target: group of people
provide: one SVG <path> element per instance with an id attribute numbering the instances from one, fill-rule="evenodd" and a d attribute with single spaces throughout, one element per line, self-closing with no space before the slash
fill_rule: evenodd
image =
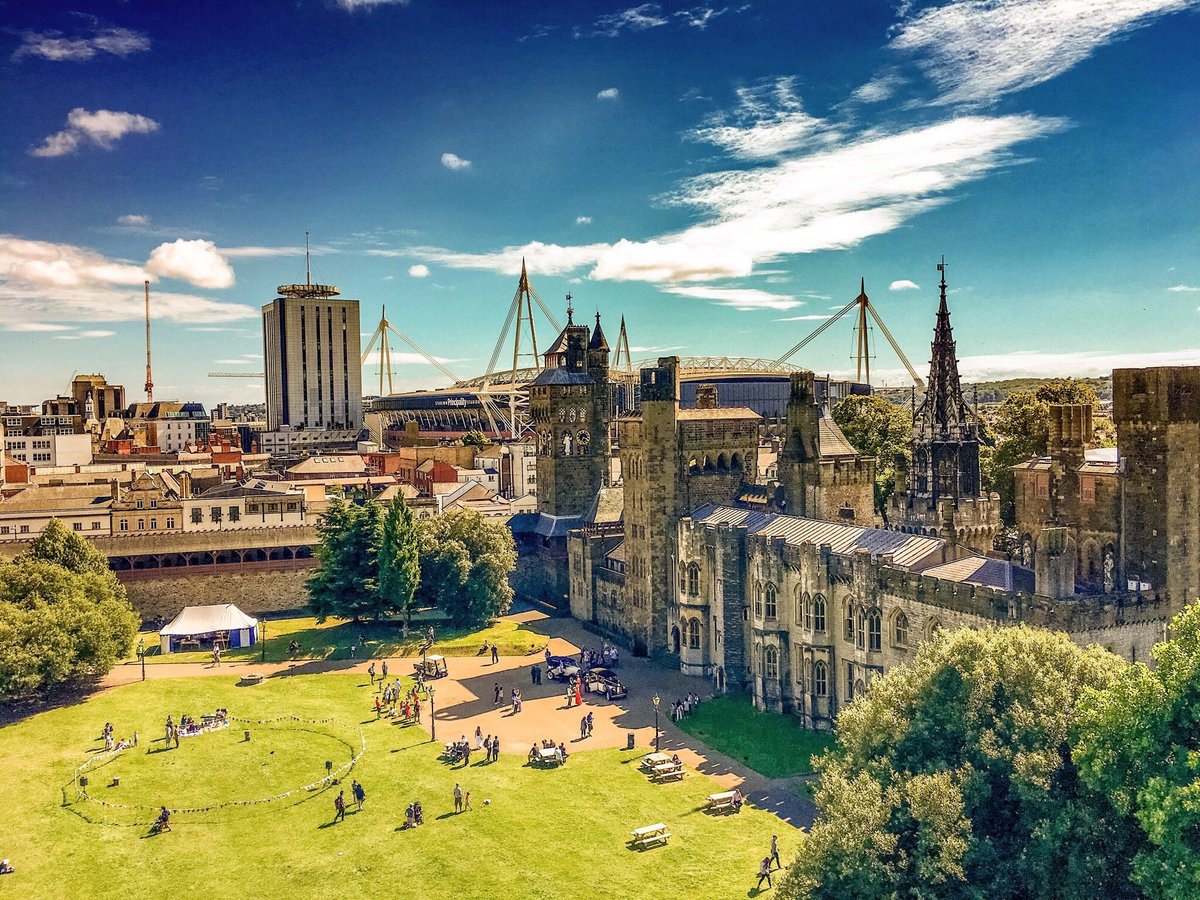
<path id="1" fill-rule="evenodd" d="M 181 736 L 190 736 L 228 726 L 228 713 L 226 708 L 217 708 L 212 715 L 202 716 L 202 720 L 198 721 L 186 714 L 181 714 L 178 725 L 174 722 L 172 716 L 168 715 L 165 725 L 165 749 L 170 749 L 173 745 L 178 749 Z M 135 740 L 132 745 L 137 745 Z"/>
<path id="2" fill-rule="evenodd" d="M 523 700 L 519 689 L 512 688 L 509 695 L 511 704 L 511 710 L 512 714 L 519 713 L 522 709 Z M 505 693 L 504 689 L 499 682 L 494 682 L 494 706 L 502 706 L 505 702 Z"/>
<path id="3" fill-rule="evenodd" d="M 778 846 L 778 835 L 772 835 L 770 854 L 764 857 L 759 865 L 757 889 L 761 889 L 764 879 L 769 887 L 773 887 L 771 879 L 771 874 L 774 869 L 782 868 Z"/>
<path id="4" fill-rule="evenodd" d="M 591 736 L 593 732 L 593 712 L 589 712 L 581 718 L 580 725 L 580 738 L 583 739 Z"/>
<path id="5" fill-rule="evenodd" d="M 616 646 L 605 639 L 599 651 L 584 647 L 580 654 L 580 666 L 585 672 L 594 667 L 604 667 L 615 668 L 619 663 L 619 652 Z"/>
<path id="6" fill-rule="evenodd" d="M 480 727 L 477 726 L 474 737 L 474 746 L 468 741 L 465 735 L 461 736 L 459 740 L 445 744 L 444 756 L 451 764 L 461 762 L 464 767 L 469 765 L 471 752 L 485 752 L 485 762 L 495 762 L 498 758 L 500 740 L 498 735 L 494 737 L 489 734 L 485 737 Z"/>
<path id="7" fill-rule="evenodd" d="M 682 699 L 677 699 L 672 703 L 671 715 L 672 721 L 677 722 L 691 714 L 700 701 L 699 696 L 693 693 L 689 693 Z"/>
<path id="8" fill-rule="evenodd" d="M 104 748 L 106 752 L 117 750 L 122 750 L 137 746 L 138 742 L 138 732 L 134 732 L 132 738 L 128 738 L 114 739 L 114 732 L 112 722 L 106 722 L 102 734 L 104 744 Z"/>
<path id="9" fill-rule="evenodd" d="M 457 813 L 472 809 L 470 791 L 464 792 L 459 783 L 456 782 L 453 791 L 453 796 L 455 811 Z"/>
<path id="10" fill-rule="evenodd" d="M 405 823 L 403 828 L 408 829 L 424 824 L 422 805 L 419 800 L 416 800 L 407 806 L 405 816 Z"/>
<path id="11" fill-rule="evenodd" d="M 389 674 L 388 662 L 385 658 L 382 662 L 381 679 L 381 683 L 386 682 Z M 373 685 L 376 677 L 376 667 L 373 661 L 369 666 L 367 671 L 370 677 L 371 684 Z"/>
<path id="12" fill-rule="evenodd" d="M 399 678 L 396 678 L 394 684 L 388 685 L 381 682 L 383 686 L 379 696 L 374 697 L 374 705 L 377 718 L 381 717 L 386 709 L 386 715 L 390 718 L 401 717 L 402 721 L 420 723 L 421 719 L 421 699 L 418 687 L 410 688 L 406 693 L 402 689 Z"/>
<path id="13" fill-rule="evenodd" d="M 351 786 L 351 800 L 355 805 L 357 811 L 361 811 L 365 803 L 365 791 L 361 784 L 353 780 Z M 334 798 L 335 816 L 333 821 L 336 823 L 345 819 L 347 804 L 344 794 L 345 790 L 339 790 L 338 795 Z"/>
<path id="14" fill-rule="evenodd" d="M 554 759 L 557 764 L 563 764 L 569 756 L 569 754 L 563 742 L 556 744 L 552 739 L 541 740 L 540 748 L 537 744 L 532 746 L 528 756 L 529 763 L 538 763 L 541 759 L 540 750 L 549 750 L 554 751 Z"/>
<path id="15" fill-rule="evenodd" d="M 567 707 L 582 705 L 583 699 L 583 680 L 581 676 L 571 676 L 567 683 L 566 692 L 566 703 Z"/>

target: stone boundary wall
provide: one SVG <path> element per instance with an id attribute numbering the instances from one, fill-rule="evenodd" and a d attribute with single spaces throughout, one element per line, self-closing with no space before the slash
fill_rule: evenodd
<path id="1" fill-rule="evenodd" d="M 185 606 L 234 603 L 244 612 L 251 615 L 303 610 L 308 602 L 304 582 L 313 573 L 310 568 L 290 571 L 257 571 L 246 573 L 210 574 L 177 574 L 178 570 L 166 570 L 171 573 L 159 578 L 142 578 L 124 584 L 129 600 L 143 620 L 150 621 L 158 615 L 169 621 Z M 266 633 L 270 636 L 270 625 Z"/>

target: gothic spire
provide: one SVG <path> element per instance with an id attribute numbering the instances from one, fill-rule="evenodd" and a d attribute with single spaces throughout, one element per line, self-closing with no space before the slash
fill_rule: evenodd
<path id="1" fill-rule="evenodd" d="M 595 327 L 590 338 L 589 347 L 590 350 L 602 350 L 607 351 L 610 349 L 601 326 L 599 310 L 596 311 L 595 318 Z"/>
<path id="2" fill-rule="evenodd" d="M 952 431 L 967 425 L 969 418 L 967 406 L 962 394 L 955 347 L 946 296 L 945 264 L 944 257 L 936 267 L 941 274 L 939 287 L 940 297 L 932 346 L 930 370 L 925 399 L 918 412 L 919 424 L 922 430 L 928 437 L 949 435 Z"/>

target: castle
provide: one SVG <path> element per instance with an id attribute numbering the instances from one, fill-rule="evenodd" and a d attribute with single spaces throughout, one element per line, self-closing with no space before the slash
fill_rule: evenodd
<path id="1" fill-rule="evenodd" d="M 1087 411 L 1053 408 L 1050 457 L 1018 466 L 1018 520 L 1026 541 L 1014 561 L 990 551 L 1000 527 L 998 496 L 981 490 L 979 456 L 982 436 L 978 418 L 962 394 L 943 273 L 926 396 L 913 421 L 911 468 L 900 472 L 886 527 L 879 527 L 872 508 L 876 461 L 858 454 L 817 399 L 812 372 L 793 373 L 776 481 L 766 484 L 759 472 L 761 416 L 746 407 L 722 407 L 716 385 L 701 385 L 694 408 L 680 405 L 678 358 L 665 357 L 640 372 L 640 408 L 614 417 L 607 384 L 607 346 L 598 319 L 593 330 L 570 322 L 545 356 L 546 367 L 531 386 L 538 447 L 539 512 L 515 531 L 525 563 L 543 578 L 543 596 L 564 597 L 572 615 L 642 653 L 676 660 L 684 673 L 709 680 L 715 689 L 749 693 L 759 707 L 799 715 L 810 727 L 823 728 L 881 672 L 912 657 L 920 643 L 942 629 L 1024 622 L 1065 631 L 1080 643 L 1099 643 L 1128 658 L 1145 659 L 1174 611 L 1200 592 L 1200 412 L 1200 369 L 1120 370 L 1115 375 L 1118 438 L 1126 449 L 1121 471 L 1087 447 Z"/>

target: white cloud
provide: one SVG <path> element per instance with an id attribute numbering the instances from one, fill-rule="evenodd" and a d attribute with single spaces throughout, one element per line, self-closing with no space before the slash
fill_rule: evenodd
<path id="1" fill-rule="evenodd" d="M 599 91 L 597 95 L 597 99 L 602 101 L 609 100 L 615 100 L 619 98 L 620 94 L 619 88 L 611 87 Z"/>
<path id="2" fill-rule="evenodd" d="M 1129 31 L 1146 25 L 1156 17 L 1195 6 L 1195 0 L 1106 0 L 1100 4 L 1090 0 L 958 0 L 945 5 L 926 8 L 901 24 L 890 45 L 893 49 L 917 51 L 918 63 L 942 92 L 937 103 L 988 103 L 1007 93 L 1022 90 L 1044 82 L 1072 68 L 1103 45 Z"/>
<path id="3" fill-rule="evenodd" d="M 770 309 L 785 310 L 801 305 L 802 301 L 788 295 L 780 295 L 757 289 L 739 288 L 723 288 L 704 286 L 669 286 L 664 288 L 665 292 L 685 297 L 710 300 L 740 310 Z"/>
<path id="4" fill-rule="evenodd" d="M 17 60 L 27 57 L 38 57 L 52 61 L 81 61 L 91 59 L 99 53 L 108 53 L 122 58 L 136 52 L 148 50 L 150 46 L 149 38 L 144 34 L 124 28 L 108 28 L 99 30 L 87 37 L 73 38 L 64 37 L 60 32 L 37 32 L 27 31 L 22 33 L 22 43 L 13 54 L 12 59 Z"/>
<path id="5" fill-rule="evenodd" d="M 781 318 L 774 320 L 783 322 L 792 321 L 813 321 L 826 320 L 832 317 L 833 314 L 808 314 Z"/>
<path id="6" fill-rule="evenodd" d="M 838 129 L 827 122 L 806 114 L 795 92 L 795 78 L 785 77 L 751 87 L 739 88 L 737 92 L 739 104 L 731 114 L 719 113 L 711 117 L 706 124 L 687 133 L 689 139 L 718 146 L 737 159 L 764 160 L 814 143 L 831 141 L 838 136 Z"/>
<path id="7" fill-rule="evenodd" d="M 415 264 L 409 267 L 408 273 L 411 277 L 418 278 L 425 278 L 429 276 L 430 272 L 428 266 L 421 264 Z"/>
<path id="8" fill-rule="evenodd" d="M 111 149 L 116 141 L 128 134 L 146 134 L 158 130 L 159 124 L 152 119 L 136 114 L 106 110 L 89 111 L 83 108 L 74 108 L 68 115 L 66 128 L 45 138 L 41 145 L 30 150 L 30 154 L 36 157 L 58 157 L 72 154 L 85 143 L 107 150 Z"/>
<path id="9" fill-rule="evenodd" d="M 232 268 L 213 242 L 204 240 L 187 240 L 179 239 L 171 243 L 162 243 L 153 250 L 145 267 L 148 272 L 163 277 L 183 280 L 202 288 L 219 289 L 231 287 L 236 282 Z"/>
<path id="10" fill-rule="evenodd" d="M 861 86 L 852 93 L 851 98 L 860 103 L 868 104 L 881 102 L 893 96 L 898 87 L 903 84 L 903 79 L 892 73 L 885 73 L 877 76 Z"/>
<path id="11" fill-rule="evenodd" d="M 352 12 L 363 10 L 369 10 L 383 6 L 394 5 L 407 6 L 412 0 L 336 0 L 338 6 L 347 11 Z"/>
<path id="12" fill-rule="evenodd" d="M 471 168 L 471 161 L 460 157 L 454 153 L 446 152 L 441 155 L 441 164 L 446 168 L 453 171 L 465 170 Z"/>
<path id="13" fill-rule="evenodd" d="M 622 31 L 642 31 L 669 24 L 669 20 L 663 16 L 661 7 L 656 3 L 646 3 L 641 5 L 603 16 L 596 20 L 594 34 L 616 38 Z"/>
<path id="14" fill-rule="evenodd" d="M 214 359 L 213 364 L 228 365 L 250 365 L 252 361 L 239 357 L 232 358 Z"/>
<path id="15" fill-rule="evenodd" d="M 711 20 L 728 12 L 728 7 L 717 9 L 705 6 L 698 6 L 693 8 L 681 10 L 675 13 L 675 16 L 683 20 L 684 24 L 702 30 L 706 29 Z"/>
<path id="16" fill-rule="evenodd" d="M 117 224 L 123 226 L 148 226 L 150 223 L 150 217 L 146 215 L 131 215 L 121 215 L 117 220 Z"/>
<path id="17" fill-rule="evenodd" d="M 629 347 L 630 353 L 658 353 L 686 349 L 684 345 L 662 346 L 635 346 Z"/>
<path id="18" fill-rule="evenodd" d="M 305 246 L 279 246 L 275 247 L 267 246 L 249 245 L 236 247 L 224 247 L 216 248 L 220 255 L 227 258 L 267 258 L 293 256 L 304 256 L 306 252 Z M 334 248 L 323 246 L 313 246 L 307 250 L 313 255 L 323 255 L 337 252 Z"/>
<path id="19" fill-rule="evenodd" d="M 25 332 L 32 333 L 65 331 L 70 330 L 71 326 L 50 323 L 34 322 L 14 322 L 5 324 L 5 330 L 11 332 Z"/>
<path id="20" fill-rule="evenodd" d="M 1200 293 L 1200 287 L 1191 286 L 1184 284 L 1178 284 L 1171 287 L 1167 288 L 1168 291 L 1178 293 Z"/>
<path id="21" fill-rule="evenodd" d="M 589 216 L 581 216 L 576 216 L 575 223 L 577 225 L 587 225 L 592 223 L 592 218 Z"/>
<path id="22" fill-rule="evenodd" d="M 86 330 L 80 333 L 84 338 L 101 338 L 113 336 L 116 332 L 109 330 Z"/>
<path id="23" fill-rule="evenodd" d="M 908 279 L 893 280 L 889 285 L 889 291 L 897 291 L 918 290 L 920 285 Z"/>

